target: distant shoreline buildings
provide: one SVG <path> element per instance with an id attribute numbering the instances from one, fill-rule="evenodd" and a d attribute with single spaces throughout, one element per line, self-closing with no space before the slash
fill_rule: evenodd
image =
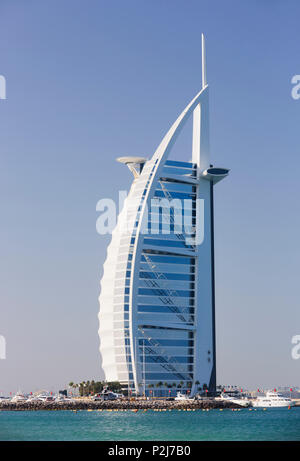
<path id="1" fill-rule="evenodd" d="M 204 37 L 202 35 L 202 88 L 185 108 L 171 127 L 150 160 L 139 157 L 123 157 L 118 160 L 129 167 L 135 177 L 108 247 L 101 286 L 99 320 L 100 353 L 106 381 L 118 381 L 130 391 L 151 396 L 155 387 L 163 388 L 166 395 L 173 395 L 178 388 L 193 395 L 203 389 L 216 391 L 216 342 L 215 319 L 214 244 L 214 220 L 213 197 L 214 185 L 228 175 L 228 169 L 211 166 L 209 146 L 209 89 L 206 78 Z M 168 158 L 172 148 L 187 119 L 193 116 L 193 138 L 192 161 L 175 161 Z"/>

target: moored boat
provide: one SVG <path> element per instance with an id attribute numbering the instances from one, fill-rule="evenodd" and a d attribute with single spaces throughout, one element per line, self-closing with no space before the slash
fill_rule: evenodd
<path id="1" fill-rule="evenodd" d="M 177 392 L 177 396 L 175 398 L 176 401 L 179 401 L 177 400 L 182 401 L 189 400 L 189 398 L 187 394 L 184 394 L 180 392 Z"/>
<path id="2" fill-rule="evenodd" d="M 220 400 L 233 403 L 234 404 L 243 407 L 247 407 L 251 404 L 250 400 L 241 393 L 237 392 L 238 391 L 234 391 L 232 392 L 224 392 L 218 397 L 216 397 L 216 400 Z"/>
<path id="3" fill-rule="evenodd" d="M 13 398 L 12 397 L 11 402 L 15 403 L 20 402 L 25 402 L 27 401 L 27 397 L 22 393 L 21 392 L 17 392 Z"/>
<path id="4" fill-rule="evenodd" d="M 291 407 L 295 405 L 295 402 L 289 398 L 288 397 L 284 397 L 281 393 L 274 391 L 268 391 L 265 396 L 260 396 L 256 398 L 256 399 L 252 401 L 252 406 L 255 407 L 259 407 L 263 408 L 270 407 Z"/>

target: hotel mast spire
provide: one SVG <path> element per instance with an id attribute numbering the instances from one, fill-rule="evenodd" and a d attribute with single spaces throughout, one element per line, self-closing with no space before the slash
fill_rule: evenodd
<path id="1" fill-rule="evenodd" d="M 203 88 L 207 85 L 206 70 L 206 61 L 205 44 L 205 38 L 203 33 L 201 34 L 202 50 L 202 88 Z"/>
<path id="2" fill-rule="evenodd" d="M 202 94 L 201 99 L 193 111 L 193 130 L 192 153 L 192 159 L 193 163 L 197 164 L 198 168 L 203 171 L 208 168 L 210 164 L 209 143 L 209 130 L 208 109 L 209 103 L 206 70 L 205 40 L 203 32 L 201 35 L 202 53 L 201 62 L 202 60 L 202 87 L 201 92 Z"/>

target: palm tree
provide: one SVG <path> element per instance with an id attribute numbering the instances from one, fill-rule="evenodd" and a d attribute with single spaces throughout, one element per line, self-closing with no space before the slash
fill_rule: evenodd
<path id="1" fill-rule="evenodd" d="M 71 381 L 69 384 L 69 387 L 72 389 L 74 389 L 74 382 Z"/>
<path id="2" fill-rule="evenodd" d="M 148 389 L 150 389 L 154 388 L 154 385 L 153 384 L 149 384 L 148 387 Z M 151 392 L 148 393 L 151 395 Z M 154 396 L 153 395 L 153 397 L 154 397 Z"/>
<path id="3" fill-rule="evenodd" d="M 158 388 L 160 388 L 163 384 L 161 381 L 157 383 L 156 386 Z"/>
<path id="4" fill-rule="evenodd" d="M 89 397 L 90 389 L 90 382 L 89 379 L 86 383 L 87 390 L 87 394 Z"/>
<path id="5" fill-rule="evenodd" d="M 195 386 L 197 386 L 197 390 L 200 391 L 200 386 L 199 388 L 200 382 L 201 381 L 196 380 L 195 382 Z"/>
<path id="6" fill-rule="evenodd" d="M 82 396 L 85 396 L 85 390 L 86 382 L 84 381 L 83 380 L 81 384 L 82 386 Z"/>
<path id="7" fill-rule="evenodd" d="M 164 386 L 166 389 L 165 390 L 165 394 L 167 394 L 168 383 L 166 382 L 164 382 Z"/>
<path id="8" fill-rule="evenodd" d="M 81 381 L 78 385 L 79 389 L 79 395 L 82 396 L 83 396 L 83 384 Z"/>
<path id="9" fill-rule="evenodd" d="M 176 389 L 175 395 L 177 392 L 177 383 L 175 382 L 173 382 L 171 386 L 171 387 Z"/>
<path id="10" fill-rule="evenodd" d="M 74 395 L 76 393 L 77 396 L 76 390 L 79 386 L 76 382 L 74 385 Z"/>

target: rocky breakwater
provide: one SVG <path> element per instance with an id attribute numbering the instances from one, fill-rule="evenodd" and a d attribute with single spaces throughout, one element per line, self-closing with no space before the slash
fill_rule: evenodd
<path id="1" fill-rule="evenodd" d="M 119 410 L 183 410 L 196 410 L 225 409 L 232 409 L 241 408 L 236 405 L 229 402 L 211 399 L 207 398 L 202 400 L 173 401 L 161 400 L 142 400 L 138 399 L 133 401 L 124 400 L 104 401 L 81 400 L 81 399 L 65 402 L 45 402 L 41 401 L 29 402 L 14 402 L 6 401 L 0 403 L 0 411 L 26 411 L 30 410 L 34 411 L 43 410 Z"/>

